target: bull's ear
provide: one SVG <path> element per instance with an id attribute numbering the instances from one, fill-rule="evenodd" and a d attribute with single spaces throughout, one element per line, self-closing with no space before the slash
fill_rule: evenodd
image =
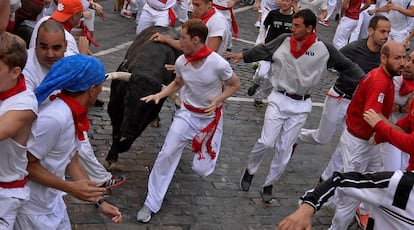
<path id="1" fill-rule="evenodd" d="M 127 72 L 110 72 L 112 73 L 107 73 L 105 76 L 107 81 L 108 80 L 120 80 L 128 82 L 129 81 L 131 77 L 131 73 Z"/>

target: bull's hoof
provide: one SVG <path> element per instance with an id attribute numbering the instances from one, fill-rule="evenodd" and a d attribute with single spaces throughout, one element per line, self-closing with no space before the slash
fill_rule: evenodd
<path id="1" fill-rule="evenodd" d="M 122 171 L 123 169 L 123 167 L 120 163 L 111 161 L 106 161 L 104 165 L 105 168 L 109 171 L 113 170 L 117 170 Z"/>
<path id="2" fill-rule="evenodd" d="M 158 128 L 162 125 L 161 124 L 159 119 L 156 119 L 154 120 L 150 123 L 151 128 L 152 127 L 154 127 Z"/>

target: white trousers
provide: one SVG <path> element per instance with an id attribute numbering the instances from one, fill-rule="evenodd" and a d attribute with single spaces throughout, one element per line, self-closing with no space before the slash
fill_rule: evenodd
<path id="1" fill-rule="evenodd" d="M 327 5 L 327 15 L 325 19 L 325 20 L 329 20 L 330 16 L 332 15 L 338 5 L 338 11 L 339 13 L 341 8 L 342 2 L 341 0 L 328 0 Z"/>
<path id="2" fill-rule="evenodd" d="M 372 147 L 367 141 L 356 137 L 351 134 L 345 129 L 343 132 L 339 143 L 342 154 L 344 166 L 344 172 L 372 172 L 377 171 L 381 168 L 382 162 L 381 156 L 378 151 L 370 151 Z M 353 218 L 355 213 L 356 209 L 360 202 L 354 198 L 350 197 L 341 197 L 340 199 L 336 198 L 337 203 L 335 215 L 334 215 L 330 229 L 335 230 L 340 230 L 347 229 Z"/>
<path id="3" fill-rule="evenodd" d="M 383 166 L 382 170 L 385 171 L 395 171 L 400 170 L 404 171 L 408 165 L 409 158 L 410 156 L 393 145 L 387 142 L 380 144 L 380 150 L 383 161 Z"/>
<path id="4" fill-rule="evenodd" d="M 324 145 L 330 143 L 338 125 L 343 124 L 346 113 L 350 100 L 345 98 L 334 98 L 340 95 L 331 87 L 328 94 L 335 97 L 327 96 L 325 98 L 324 105 L 320 120 L 318 129 L 302 129 L 300 134 L 298 137 L 297 143 L 302 143 L 319 144 Z"/>
<path id="5" fill-rule="evenodd" d="M 53 213 L 47 214 L 25 214 L 19 213 L 17 217 L 15 226 L 14 230 L 26 230 L 30 229 L 37 230 L 41 230 L 45 229 L 50 230 L 71 230 L 71 225 L 69 217 L 67 213 L 66 206 L 62 198 L 58 198 L 55 203 L 56 203 L 56 207 Z"/>
<path id="6" fill-rule="evenodd" d="M 256 142 L 248 159 L 247 169 L 252 174 L 256 173 L 263 159 L 265 153 L 269 150 L 274 148 L 275 150 L 269 171 L 263 187 L 273 184 L 274 181 L 278 180 L 284 171 L 291 157 L 292 147 L 312 108 L 312 102 L 310 98 L 303 101 L 292 99 L 278 92 L 273 91 L 268 97 L 269 103 L 265 115 L 264 122 L 260 138 Z"/>
<path id="7" fill-rule="evenodd" d="M 173 7 L 173 8 L 178 20 L 182 23 L 183 23 L 188 20 L 188 14 L 189 4 L 189 0 L 178 0 L 176 4 Z"/>
<path id="8" fill-rule="evenodd" d="M 158 155 L 150 174 L 148 184 L 148 193 L 144 204 L 153 212 L 155 213 L 159 211 L 168 188 L 179 162 L 184 149 L 200 131 L 204 128 L 211 122 L 213 118 L 200 117 L 182 107 L 183 108 L 176 112 L 175 116 L 169 130 L 161 150 Z M 192 165 L 193 171 L 200 176 L 205 177 L 209 175 L 214 171 L 217 159 L 218 159 L 222 136 L 223 117 L 221 117 L 212 141 L 212 148 L 216 151 L 216 155 L 215 159 L 211 159 L 210 155 L 206 152 L 205 144 L 202 148 L 204 159 L 199 159 L 199 154 L 194 154 Z"/>
<path id="9" fill-rule="evenodd" d="M 149 6 L 146 2 L 142 10 L 139 20 L 137 16 L 137 21 L 136 33 L 137 35 L 142 31 L 147 28 L 151 26 L 162 26 L 166 27 L 169 26 L 170 21 L 169 19 L 168 10 L 161 10 L 163 11 L 156 10 Z"/>
<path id="10" fill-rule="evenodd" d="M 369 35 L 368 29 L 369 25 L 369 22 L 373 16 L 369 15 L 368 10 L 376 9 L 375 8 L 376 4 L 371 4 L 367 9 L 360 13 L 358 23 L 355 29 L 351 34 L 349 41 L 350 42 L 352 42 L 358 40 L 359 38 L 364 39 L 366 39 Z"/>
<path id="11" fill-rule="evenodd" d="M 340 21 L 340 22 L 337 27 L 333 40 L 333 44 L 338 50 L 345 46 L 348 42 L 351 34 L 354 30 L 358 24 L 358 20 L 352 19 L 345 16 L 343 16 Z"/>
<path id="12" fill-rule="evenodd" d="M 22 199 L 20 199 L 12 197 L 0 197 L 0 230 L 12 230 L 15 224 L 17 214 L 21 206 L 26 202 Z"/>
<path id="13" fill-rule="evenodd" d="M 398 42 L 402 42 L 408 37 L 409 33 L 407 30 L 393 30 L 391 27 L 391 30 L 389 34 L 389 39 L 387 40 L 393 40 Z"/>
<path id="14" fill-rule="evenodd" d="M 102 183 L 112 178 L 112 174 L 106 170 L 104 166 L 100 163 L 96 157 L 92 147 L 88 138 L 87 137 L 85 141 L 81 141 L 80 147 L 78 150 L 78 156 L 80 161 L 82 165 L 89 177 L 91 181 Z"/>

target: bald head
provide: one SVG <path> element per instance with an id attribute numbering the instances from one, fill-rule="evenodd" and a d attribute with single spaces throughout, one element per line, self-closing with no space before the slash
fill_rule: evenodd
<path id="1" fill-rule="evenodd" d="M 67 43 L 65 37 L 65 33 L 62 24 L 52 19 L 50 19 L 45 21 L 40 25 L 37 36 L 36 41 L 35 52 L 38 60 L 41 65 L 49 70 L 53 64 L 58 60 L 64 57 L 64 52 L 66 51 Z"/>
<path id="2" fill-rule="evenodd" d="M 381 66 L 383 66 L 385 71 L 390 75 L 390 77 L 401 75 L 405 65 L 405 58 L 406 52 L 404 46 L 400 43 L 396 41 L 389 41 L 385 43 L 381 49 Z"/>
<path id="3" fill-rule="evenodd" d="M 402 43 L 392 40 L 390 41 L 386 42 L 383 46 L 381 50 L 381 54 L 386 55 L 388 57 L 390 56 L 391 52 L 396 53 L 400 53 L 404 52 L 405 55 L 405 49 Z"/>

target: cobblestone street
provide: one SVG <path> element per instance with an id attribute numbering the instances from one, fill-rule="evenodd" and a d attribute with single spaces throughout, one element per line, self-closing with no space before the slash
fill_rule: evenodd
<path id="1" fill-rule="evenodd" d="M 260 135 L 264 117 L 265 107 L 255 107 L 251 98 L 246 93 L 251 84 L 252 69 L 250 65 L 242 62 L 232 66 L 243 84 L 233 99 L 225 101 L 224 118 L 224 131 L 221 149 L 215 172 L 206 178 L 202 178 L 192 173 L 191 164 L 193 156 L 190 146 L 185 150 L 167 194 L 160 212 L 154 215 L 150 223 L 144 224 L 136 222 L 136 214 L 144 201 L 147 189 L 147 180 L 154 161 L 162 145 L 172 119 L 172 103 L 167 100 L 160 114 L 161 120 L 161 128 L 148 127 L 136 141 L 128 152 L 120 154 L 119 162 L 122 166 L 121 170 L 114 171 L 114 174 L 123 174 L 128 177 L 125 184 L 113 190 L 108 200 L 119 207 L 123 214 L 123 223 L 113 225 L 107 218 L 100 216 L 93 205 L 68 197 L 67 203 L 71 221 L 75 230 L 130 229 L 207 230 L 257 230 L 276 229 L 275 225 L 289 213 L 296 209 L 300 195 L 305 191 L 313 187 L 329 160 L 339 136 L 338 132 L 331 144 L 325 146 L 299 145 L 283 176 L 273 187 L 274 201 L 270 204 L 264 204 L 261 199 L 260 190 L 266 176 L 273 153 L 267 155 L 254 179 L 250 192 L 244 192 L 239 189 L 239 180 L 246 166 L 248 156 L 255 142 Z M 101 43 L 101 47 L 93 49 L 94 54 L 104 62 L 107 72 L 115 71 L 117 67 L 122 61 L 128 46 L 135 36 L 135 22 L 111 11 L 114 3 L 108 0 L 99 1 L 105 8 L 106 20 L 96 19 L 95 32 L 96 41 Z M 99 97 L 105 102 L 104 108 L 94 107 L 89 114 L 92 125 L 89 135 L 99 160 L 103 163 L 110 146 L 112 127 L 106 108 L 109 97 L 109 83 L 105 83 L 106 88 Z M 251 7 L 247 7 L 235 14 L 240 27 L 239 41 L 233 41 L 233 51 L 237 52 L 253 47 L 258 31 L 254 25 L 258 12 Z M 313 92 L 312 99 L 315 104 L 305 127 L 314 128 L 318 126 L 323 101 L 326 93 L 336 78 L 332 73 L 327 72 L 318 86 Z M 314 229 L 327 229 L 333 213 L 323 208 L 314 219 Z M 331 21 L 332 27 L 323 27 L 318 24 L 318 35 L 322 40 L 331 41 L 337 22 Z"/>

